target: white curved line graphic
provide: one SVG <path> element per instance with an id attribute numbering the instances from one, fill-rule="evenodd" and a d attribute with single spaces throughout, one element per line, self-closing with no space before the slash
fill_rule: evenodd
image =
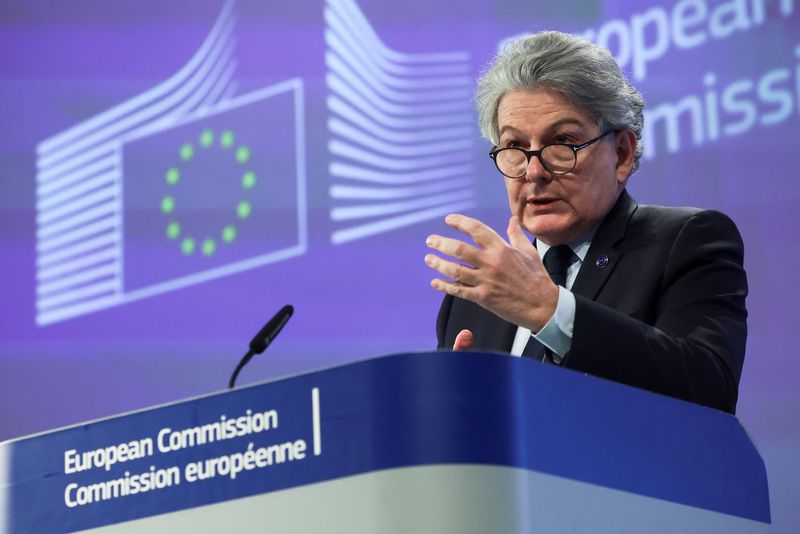
<path id="1" fill-rule="evenodd" d="M 37 252 L 42 253 L 78 240 L 109 230 L 118 230 L 119 226 L 119 222 L 116 218 L 110 217 L 81 227 L 69 232 L 50 238 L 45 239 L 41 238 L 37 240 Z"/>
<path id="2" fill-rule="evenodd" d="M 157 86 L 105 112 L 91 118 L 71 128 L 40 143 L 37 148 L 37 153 L 41 154 L 50 152 L 65 144 L 69 143 L 93 130 L 116 120 L 153 101 L 157 101 L 184 82 L 189 76 L 204 60 L 209 51 L 218 39 L 224 40 L 223 28 L 227 26 L 232 17 L 233 1 L 228 1 L 224 5 L 209 34 L 193 57 L 174 75 Z"/>
<path id="3" fill-rule="evenodd" d="M 347 101 L 352 105 L 363 108 L 363 113 L 378 123 L 386 127 L 401 129 L 420 129 L 459 126 L 464 126 L 472 123 L 469 116 L 461 114 L 452 114 L 429 117 L 403 118 L 390 116 L 370 106 L 366 103 L 356 98 L 355 95 L 349 93 L 340 95 L 330 95 L 327 100 L 329 104 L 329 108 L 339 107 L 339 103 L 331 103 L 332 100 L 339 100 L 341 103 L 340 97 Z"/>
<path id="4" fill-rule="evenodd" d="M 59 219 L 77 211 L 85 209 L 98 203 L 119 197 L 121 190 L 118 184 L 113 184 L 88 194 L 82 195 L 78 199 L 64 203 L 55 208 L 37 214 L 37 223 L 44 226 L 53 221 Z"/>
<path id="5" fill-rule="evenodd" d="M 457 87 L 459 86 L 468 87 L 472 83 L 469 77 L 465 76 L 459 76 L 428 78 L 405 78 L 391 77 L 379 71 L 367 67 L 371 74 L 375 75 L 377 80 L 390 89 L 411 91 L 418 90 L 428 90 Z M 326 65 L 330 66 L 332 60 L 339 52 L 328 51 L 326 54 Z"/>
<path id="6" fill-rule="evenodd" d="M 334 177 L 357 180 L 374 183 L 389 184 L 411 184 L 438 180 L 455 176 L 468 176 L 474 171 L 473 165 L 449 165 L 433 169 L 429 168 L 421 171 L 401 173 L 395 172 L 384 172 L 334 161 L 329 167 L 329 173 Z"/>
<path id="7" fill-rule="evenodd" d="M 42 238 L 46 238 L 68 230 L 92 220 L 101 218 L 104 216 L 116 213 L 116 206 L 110 203 L 107 203 L 91 209 L 83 211 L 77 215 L 69 216 L 52 223 L 40 226 L 37 230 L 37 237 Z"/>
<path id="8" fill-rule="evenodd" d="M 37 269 L 41 270 L 51 264 L 61 262 L 65 260 L 84 253 L 119 243 L 120 237 L 112 233 L 108 233 L 86 240 L 84 240 L 73 246 L 62 248 L 54 252 L 39 254 L 36 261 Z"/>
<path id="9" fill-rule="evenodd" d="M 208 57 L 186 83 L 181 86 L 172 94 L 154 103 L 145 109 L 116 121 L 96 132 L 85 136 L 63 148 L 54 152 L 41 155 L 38 161 L 38 168 L 44 169 L 63 160 L 69 156 L 84 149 L 91 147 L 106 140 L 110 137 L 117 136 L 149 120 L 164 114 L 171 115 L 169 109 L 180 104 L 182 100 L 192 98 L 198 88 L 202 89 L 207 76 L 217 60 L 223 54 L 226 44 L 224 40 L 213 45 Z M 229 35 L 232 31 L 232 21 L 226 31 Z"/>
<path id="10" fill-rule="evenodd" d="M 116 154 L 111 154 L 71 173 L 63 175 L 59 178 L 45 184 L 41 184 L 37 189 L 37 209 L 42 202 L 42 207 L 48 206 L 57 203 L 57 199 L 69 194 L 70 191 L 87 181 L 93 180 L 97 177 L 104 177 L 109 180 L 117 179 L 119 175 L 116 168 L 119 160 Z"/>
<path id="11" fill-rule="evenodd" d="M 47 211 L 65 202 L 69 202 L 77 197 L 92 191 L 115 183 L 118 176 L 118 172 L 112 171 L 90 176 L 85 180 L 80 182 L 74 186 L 63 191 L 52 194 L 43 198 L 37 198 L 36 207 L 38 211 Z"/>
<path id="12" fill-rule="evenodd" d="M 44 311 L 55 306 L 59 306 L 103 294 L 108 294 L 118 289 L 119 283 L 113 279 L 108 281 L 93 284 L 89 286 L 85 286 L 75 290 L 57 295 L 57 296 L 38 299 L 36 307 L 38 311 Z"/>
<path id="13" fill-rule="evenodd" d="M 461 201 L 474 196 L 472 191 L 469 190 L 465 191 L 459 191 L 448 194 L 422 198 L 409 201 L 379 204 L 370 204 L 355 206 L 334 208 L 331 212 L 331 220 L 338 221 L 379 216 L 409 211 L 455 201 Z"/>
<path id="14" fill-rule="evenodd" d="M 327 27 L 325 33 L 326 43 L 328 38 L 335 35 L 342 40 L 342 44 L 357 53 L 364 62 L 374 64 L 387 74 L 401 76 L 407 75 L 414 76 L 437 76 L 457 74 L 468 74 L 468 67 L 464 59 L 434 62 L 417 61 L 411 66 L 389 61 L 378 52 L 371 42 L 370 38 L 361 31 L 356 25 L 341 17 L 340 12 L 326 7 L 324 16 Z"/>
<path id="15" fill-rule="evenodd" d="M 223 72 L 227 71 L 227 65 L 232 61 L 234 46 L 234 41 L 232 38 L 231 41 L 225 44 L 225 48 L 221 50 L 220 54 L 213 61 L 206 63 L 208 70 L 206 74 L 190 95 L 179 105 L 169 113 L 165 120 L 175 120 L 187 114 L 194 109 L 199 108 L 203 100 L 207 98 L 217 83 L 221 80 Z"/>
<path id="16" fill-rule="evenodd" d="M 454 212 L 466 211 L 475 207 L 475 201 L 466 201 L 432 208 L 357 226 L 335 231 L 332 236 L 332 242 L 335 244 L 342 244 L 351 241 L 390 231 L 399 228 L 448 214 Z"/>
<path id="17" fill-rule="evenodd" d="M 325 11 L 326 74 L 329 140 L 328 149 L 332 157 L 328 170 L 335 180 L 355 180 L 375 185 L 371 187 L 333 184 L 329 189 L 330 198 L 346 205 L 334 205 L 330 213 L 331 221 L 338 222 L 357 219 L 383 219 L 332 232 L 331 239 L 334 244 L 373 235 L 430 218 L 456 206 L 473 206 L 475 201 L 472 174 L 474 122 L 470 96 L 469 55 L 464 53 L 403 54 L 391 50 L 383 44 L 354 1 L 348 0 L 328 0 Z"/>
<path id="18" fill-rule="evenodd" d="M 238 63 L 235 58 L 231 58 L 227 63 L 224 71 L 199 107 L 201 109 L 209 107 L 219 103 L 230 86 L 231 85 L 233 76 L 238 65 Z"/>
<path id="19" fill-rule="evenodd" d="M 397 52 L 385 46 L 373 29 L 364 15 L 353 0 L 328 0 L 328 5 L 341 12 L 344 19 L 351 20 L 362 34 L 369 38 L 370 46 L 377 50 L 386 60 L 401 63 L 433 63 L 455 61 L 469 61 L 469 55 L 464 52 L 436 53 L 409 54 Z"/>
<path id="20" fill-rule="evenodd" d="M 430 156 L 422 158 L 398 159 L 385 157 L 337 140 L 333 140 L 329 142 L 329 150 L 332 154 L 339 155 L 366 164 L 383 169 L 397 171 L 407 171 L 459 163 L 472 160 L 472 154 L 460 153 L 449 155 Z"/>
<path id="21" fill-rule="evenodd" d="M 471 88 L 467 85 L 454 86 L 442 89 L 434 89 L 426 88 L 397 90 L 380 83 L 377 79 L 363 73 L 366 69 L 350 62 L 344 57 L 337 54 L 329 54 L 326 58 L 326 65 L 331 73 L 338 74 L 348 80 L 355 79 L 358 84 L 367 85 L 372 89 L 372 93 L 388 102 L 399 104 L 412 104 L 416 105 L 434 102 L 443 102 L 459 100 L 469 103 L 471 99 Z"/>
<path id="22" fill-rule="evenodd" d="M 114 262 L 89 269 L 83 270 L 76 274 L 58 279 L 52 282 L 41 284 L 37 287 L 37 296 L 45 296 L 77 285 L 84 284 L 112 276 L 116 276 L 120 274 L 120 267 L 118 263 Z"/>
<path id="23" fill-rule="evenodd" d="M 469 97 L 446 100 L 439 102 L 434 101 L 394 103 L 379 95 L 370 87 L 359 79 L 350 69 L 331 70 L 326 77 L 327 86 L 333 91 L 341 94 L 346 93 L 352 93 L 369 101 L 377 108 L 387 113 L 398 115 L 433 114 L 439 114 L 459 112 L 469 112 L 471 108 Z"/>
<path id="24" fill-rule="evenodd" d="M 37 172 L 37 195 L 42 196 L 55 189 L 68 185 L 70 182 L 65 179 L 65 175 L 73 176 L 77 173 L 85 172 L 84 168 L 99 165 L 103 162 L 112 166 L 118 163 L 118 155 L 114 152 L 119 145 L 119 141 L 114 139 L 70 158 L 64 162 L 48 169 Z"/>
<path id="25" fill-rule="evenodd" d="M 473 180 L 460 178 L 418 186 L 384 187 L 374 187 L 356 186 L 334 185 L 330 188 L 329 193 L 332 198 L 351 199 L 368 199 L 372 200 L 385 199 L 395 199 L 427 195 L 458 189 L 471 188 Z"/>
<path id="26" fill-rule="evenodd" d="M 347 120 L 346 121 L 334 116 L 329 118 L 327 124 L 329 131 L 341 127 L 356 128 L 375 138 L 387 143 L 410 146 L 422 146 L 429 142 L 444 139 L 462 138 L 470 136 L 473 132 L 473 127 L 450 127 L 408 131 L 398 131 L 385 128 L 379 125 L 366 116 L 358 112 L 337 99 L 336 106 L 329 110 Z"/>
<path id="27" fill-rule="evenodd" d="M 90 266 L 115 260 L 119 257 L 118 252 L 114 249 L 106 249 L 82 257 L 77 259 L 54 266 L 55 267 L 40 270 L 37 274 L 37 280 L 41 282 L 83 269 Z"/>
<path id="28" fill-rule="evenodd" d="M 388 143 L 370 136 L 357 129 L 340 121 L 331 124 L 330 131 L 355 144 L 361 145 L 366 149 L 378 152 L 391 157 L 417 157 L 435 154 L 444 154 L 452 152 L 471 150 L 473 145 L 472 140 L 468 138 L 458 138 L 454 140 L 439 140 L 434 142 L 420 143 L 416 145 L 399 145 Z"/>

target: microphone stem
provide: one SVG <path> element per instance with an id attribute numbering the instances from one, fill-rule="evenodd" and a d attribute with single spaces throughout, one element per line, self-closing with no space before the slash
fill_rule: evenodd
<path id="1" fill-rule="evenodd" d="M 249 361 L 254 355 L 254 353 L 252 350 L 248 350 L 248 351 L 240 361 L 237 366 L 233 372 L 228 384 L 228 389 L 233 389 L 235 384 L 236 379 L 238 375 L 241 370 Z"/>

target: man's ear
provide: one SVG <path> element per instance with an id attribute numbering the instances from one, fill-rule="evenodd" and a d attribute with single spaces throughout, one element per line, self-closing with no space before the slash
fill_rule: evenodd
<path id="1" fill-rule="evenodd" d="M 616 173 L 616 177 L 619 184 L 624 186 L 633 169 L 635 152 L 636 152 L 637 140 L 633 131 L 626 129 L 616 133 L 616 152 L 617 156 Z"/>

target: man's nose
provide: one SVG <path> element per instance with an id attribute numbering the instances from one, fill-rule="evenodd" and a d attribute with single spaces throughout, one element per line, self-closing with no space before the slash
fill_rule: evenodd
<path id="1" fill-rule="evenodd" d="M 531 156 L 526 169 L 526 173 L 524 177 L 526 181 L 536 182 L 541 181 L 548 181 L 552 180 L 552 175 L 543 165 L 539 157 L 535 156 Z"/>

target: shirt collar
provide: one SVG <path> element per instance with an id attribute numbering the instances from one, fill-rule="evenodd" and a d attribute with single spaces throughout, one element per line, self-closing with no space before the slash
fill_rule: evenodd
<path id="1" fill-rule="evenodd" d="M 583 262 L 587 254 L 591 244 L 591 242 L 599 226 L 598 224 L 590 230 L 590 231 L 567 244 L 576 256 Z M 542 241 L 537 239 L 536 242 L 536 249 L 542 259 L 546 253 L 551 247 Z"/>

